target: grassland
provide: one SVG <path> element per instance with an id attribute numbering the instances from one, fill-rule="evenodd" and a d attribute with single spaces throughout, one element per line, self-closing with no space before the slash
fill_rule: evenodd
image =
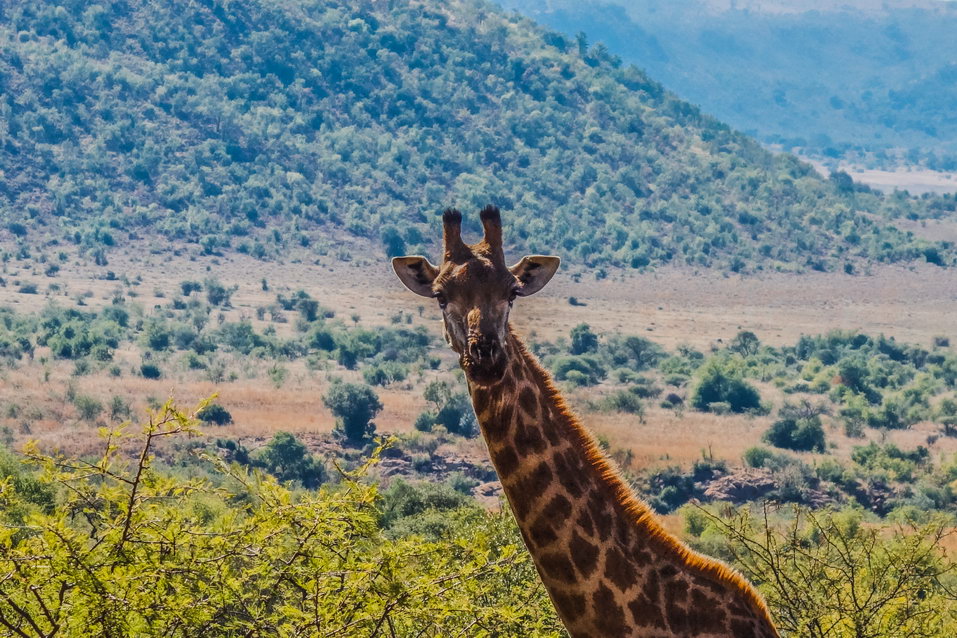
<path id="1" fill-rule="evenodd" d="M 746 277 L 686 269 L 663 269 L 648 275 L 621 273 L 599 280 L 574 264 L 566 264 L 543 294 L 522 300 L 512 317 L 519 332 L 534 339 L 555 340 L 583 321 L 599 332 L 641 334 L 670 350 L 685 344 L 705 352 L 728 341 L 741 330 L 753 330 L 766 345 L 793 344 L 800 336 L 842 329 L 895 336 L 899 341 L 927 346 L 937 335 L 954 337 L 952 317 L 957 315 L 957 298 L 949 271 L 931 266 L 912 267 L 880 266 L 867 275 L 853 276 L 833 273 L 779 274 Z M 436 307 L 407 293 L 394 277 L 385 258 L 372 247 L 355 244 L 349 247 L 356 257 L 348 262 L 292 254 L 287 262 L 264 262 L 242 255 L 215 257 L 172 253 L 144 244 L 125 247 L 104 267 L 71 253 L 60 272 L 49 278 L 34 261 L 12 259 L 3 266 L 0 306 L 33 313 L 52 303 L 71 307 L 81 298 L 86 309 L 107 306 L 118 291 L 126 291 L 130 303 L 142 305 L 146 317 L 168 304 L 182 281 L 214 277 L 236 289 L 231 308 L 217 310 L 216 322 L 248 320 L 259 330 L 274 329 L 279 336 L 292 336 L 294 325 L 257 318 L 256 308 L 274 303 L 276 295 L 302 289 L 345 320 L 367 326 L 389 326 L 403 312 L 414 325 L 424 325 L 440 344 L 440 316 Z M 40 348 L 34 358 L 0 371 L 0 407 L 14 403 L 41 416 L 24 430 L 22 414 L 0 413 L 0 423 L 17 444 L 29 438 L 77 452 L 90 452 L 96 444 L 95 428 L 77 418 L 75 407 L 64 397 L 68 388 L 107 403 L 113 395 L 122 397 L 138 412 L 170 395 L 188 403 L 216 393 L 235 418 L 232 425 L 216 428 L 210 435 L 240 438 L 253 449 L 283 429 L 314 443 L 333 428 L 334 419 L 320 399 L 331 379 L 361 380 L 359 373 L 332 366 L 311 370 L 302 359 L 278 363 L 224 353 L 224 367 L 234 376 L 215 383 L 196 372 L 174 365 L 157 381 L 135 374 L 141 354 L 127 346 L 114 356 L 123 373 L 117 378 L 102 371 L 76 376 L 73 362 L 51 359 Z M 674 462 L 688 464 L 706 453 L 738 463 L 744 450 L 758 443 L 773 418 L 766 416 L 719 415 L 688 410 L 681 414 L 650 404 L 642 420 L 627 413 L 590 411 L 586 407 L 611 389 L 606 383 L 590 388 L 569 389 L 572 404 L 585 414 L 586 423 L 615 449 L 630 451 L 635 468 Z M 385 408 L 376 420 L 380 432 L 410 432 L 416 416 L 426 407 L 420 388 L 433 379 L 454 380 L 455 358 L 443 347 L 436 348 L 442 367 L 377 390 Z M 883 437 L 908 449 L 925 442 L 932 429 L 919 424 L 910 429 L 892 431 Z M 854 443 L 835 429 L 831 453 L 846 457 Z M 484 452 L 477 442 L 461 443 L 463 453 L 480 460 Z M 957 442 L 945 437 L 934 443 L 937 453 L 957 451 Z M 779 405 L 783 399 L 780 391 L 764 383 L 761 394 Z M 278 365 L 286 371 L 281 384 L 271 381 L 270 368 Z M 35 283 L 39 294 L 18 293 L 23 283 Z M 105 279 L 107 269 L 131 283 Z"/>

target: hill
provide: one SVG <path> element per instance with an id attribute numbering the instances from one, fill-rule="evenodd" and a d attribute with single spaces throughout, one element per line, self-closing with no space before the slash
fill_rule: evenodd
<path id="1" fill-rule="evenodd" d="M 521 11 L 562 32 L 573 34 L 583 31 L 656 78 L 667 79 L 668 87 L 714 116 L 769 143 L 823 158 L 841 158 L 872 167 L 893 167 L 904 164 L 949 171 L 957 170 L 957 120 L 954 115 L 955 89 L 953 61 L 957 55 L 957 41 L 951 36 L 957 24 L 957 8 L 946 2 L 844 3 L 681 0 L 664 4 L 650 0 L 590 0 L 582 3 L 557 0 L 506 0 L 501 4 Z"/>
<path id="2" fill-rule="evenodd" d="M 231 249 L 259 256 L 336 252 L 343 232 L 385 244 L 388 252 L 428 250 L 433 212 L 449 204 L 472 210 L 492 200 L 508 211 L 509 237 L 524 251 L 555 251 L 594 268 L 675 264 L 747 270 L 858 269 L 866 261 L 955 262 L 953 245 L 917 239 L 887 223 L 894 217 L 918 218 L 952 213 L 955 200 L 882 197 L 838 174 L 827 180 L 790 155 L 775 155 L 679 99 L 635 68 L 623 66 L 610 52 L 545 31 L 526 19 L 473 0 L 343 4 L 324 0 L 199 2 L 172 5 L 141 0 L 116 0 L 93 5 L 82 2 L 12 2 L 0 7 L 0 239 L 23 254 L 31 246 L 77 243 L 104 265 L 111 247 L 153 235 L 207 254 Z"/>

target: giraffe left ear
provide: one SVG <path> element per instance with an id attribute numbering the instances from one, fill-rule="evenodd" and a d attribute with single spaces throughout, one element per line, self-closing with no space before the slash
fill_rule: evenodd
<path id="1" fill-rule="evenodd" d="M 523 284 L 516 293 L 520 296 L 529 296 L 541 290 L 550 280 L 558 269 L 560 262 L 560 258 L 555 256 L 530 255 L 525 257 L 518 263 L 510 268 L 511 273 Z"/>

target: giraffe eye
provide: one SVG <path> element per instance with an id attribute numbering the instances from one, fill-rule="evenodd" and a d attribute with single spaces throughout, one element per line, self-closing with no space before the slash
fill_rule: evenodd
<path id="1" fill-rule="evenodd" d="M 434 296 L 438 303 L 440 308 L 444 310 L 447 304 L 447 300 L 444 295 L 440 293 L 436 293 Z"/>

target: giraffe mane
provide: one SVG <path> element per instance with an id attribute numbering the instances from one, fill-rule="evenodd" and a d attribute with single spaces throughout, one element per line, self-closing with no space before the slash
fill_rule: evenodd
<path id="1" fill-rule="evenodd" d="M 511 331 L 512 340 L 517 346 L 521 355 L 529 364 L 536 376 L 535 380 L 553 402 L 559 414 L 559 419 L 564 419 L 576 440 L 582 447 L 587 461 L 597 470 L 604 486 L 611 489 L 615 500 L 629 518 L 642 529 L 649 539 L 666 551 L 674 554 L 688 568 L 710 577 L 725 586 L 744 594 L 751 605 L 773 625 L 766 602 L 757 590 L 735 569 L 716 559 L 701 554 L 690 548 L 665 529 L 656 519 L 650 507 L 640 499 L 621 477 L 613 462 L 601 452 L 594 437 L 570 408 L 547 372 L 515 333 Z"/>

